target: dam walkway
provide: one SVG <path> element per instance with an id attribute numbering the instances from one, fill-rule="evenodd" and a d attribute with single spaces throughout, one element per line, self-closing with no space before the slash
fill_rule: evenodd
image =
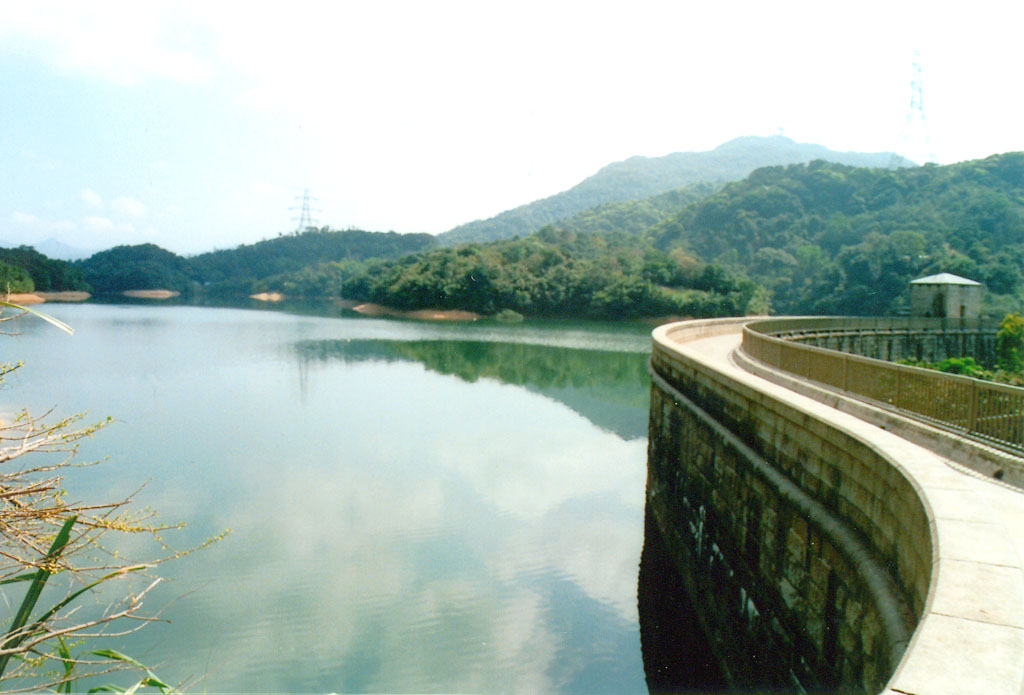
<path id="1" fill-rule="evenodd" d="M 829 426 L 874 451 L 913 486 L 927 519 L 927 533 L 910 528 L 895 529 L 896 543 L 917 548 L 932 565 L 921 570 L 926 576 L 923 606 L 915 607 L 909 642 L 886 679 L 883 692 L 902 695 L 953 693 L 1024 695 L 1024 491 L 965 466 L 957 457 L 955 444 L 938 452 L 899 435 L 901 417 L 857 400 L 809 385 L 798 392 L 784 385 L 787 375 L 771 380 L 762 378 L 774 370 L 742 353 L 742 320 L 691 321 L 659 327 L 654 334 L 655 356 L 659 350 L 743 392 L 765 404 Z M 656 379 L 659 370 L 655 359 L 651 367 Z M 869 410 L 877 411 L 874 418 L 862 417 Z M 884 499 L 885 489 L 873 493 Z"/>

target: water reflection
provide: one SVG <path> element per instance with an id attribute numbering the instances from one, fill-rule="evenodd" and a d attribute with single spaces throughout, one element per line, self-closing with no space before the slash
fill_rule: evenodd
<path id="1" fill-rule="evenodd" d="M 174 542 L 184 547 L 228 526 L 235 531 L 224 543 L 164 567 L 168 580 L 151 599 L 155 605 L 177 598 L 164 614 L 171 623 L 155 625 L 119 645 L 172 680 L 206 676 L 199 688 L 211 692 L 474 692 L 633 693 L 645 691 L 637 625 L 636 576 L 642 530 L 645 441 L 612 416 L 602 430 L 565 404 L 594 386 L 596 402 L 606 396 L 615 412 L 647 394 L 640 353 L 635 367 L 601 362 L 601 355 L 551 348 L 556 341 L 609 346 L 634 338 L 580 328 L 563 335 L 547 328 L 451 327 L 180 307 L 56 307 L 77 330 L 72 340 L 28 330 L 11 345 L 30 364 L 4 394 L 7 402 L 70 409 L 112 415 L 119 423 L 86 443 L 83 458 L 111 458 L 70 483 L 79 494 L 111 495 L 150 481 L 138 500 L 190 525 Z M 314 347 L 349 341 L 363 351 L 363 357 L 317 356 Z M 519 348 L 442 347 L 444 337 L 471 343 L 518 342 Z M 604 370 L 619 371 L 622 385 L 601 382 Z M 563 363 L 566 359 L 588 374 L 580 382 Z M 536 368 L 516 370 L 518 360 L 531 361 Z M 549 348 L 521 347 L 542 339 Z M 295 372 L 307 374 L 301 390 Z M 397 344 L 412 342 L 406 355 Z"/>
<path id="2" fill-rule="evenodd" d="M 521 386 L 565 404 L 597 426 L 627 439 L 646 438 L 649 382 L 644 354 L 516 343 L 455 340 L 425 340 L 407 341 L 385 340 L 321 340 L 298 342 L 294 348 L 304 362 L 335 360 L 351 363 L 374 361 L 392 362 L 403 361 L 417 362 L 434 372 L 453 375 L 469 383 L 484 379 L 494 379 L 503 383 Z"/>
<path id="3" fill-rule="evenodd" d="M 473 385 L 406 365 L 374 365 L 318 373 L 306 406 L 284 420 L 297 434 L 279 444 L 269 441 L 283 436 L 276 426 L 262 437 L 265 452 L 251 451 L 248 462 L 229 463 L 235 474 L 204 477 L 218 492 L 218 514 L 237 531 L 222 547 L 190 558 L 189 574 L 208 583 L 165 631 L 166 640 L 151 653 L 188 661 L 178 644 L 202 648 L 220 670 L 209 678 L 209 688 L 248 691 L 426 692 L 440 689 L 461 692 L 637 692 L 640 668 L 634 593 L 645 443 L 595 431 L 569 409 L 513 388 L 486 381 Z M 314 450 L 300 447 L 297 440 L 316 431 Z M 347 394 L 352 404 L 329 404 L 328 394 Z M 201 521 L 208 500 L 186 514 Z M 355 387 L 361 382 L 378 394 L 371 398 Z"/>

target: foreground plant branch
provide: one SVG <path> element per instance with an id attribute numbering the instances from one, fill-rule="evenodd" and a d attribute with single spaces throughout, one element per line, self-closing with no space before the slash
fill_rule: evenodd
<path id="1" fill-rule="evenodd" d="M 0 423 L 0 593 L 9 613 L 0 612 L 0 692 L 56 688 L 57 692 L 70 692 L 73 681 L 117 669 L 142 669 L 146 674 L 135 687 L 155 687 L 164 692 L 171 688 L 132 658 L 109 649 L 98 649 L 97 640 L 129 634 L 160 618 L 159 611 L 144 611 L 144 600 L 161 579 L 149 575 L 155 566 L 193 551 L 170 549 L 160 534 L 181 525 L 156 524 L 153 511 L 131 509 L 131 497 L 99 502 L 71 501 L 65 485 L 68 472 L 83 465 L 75 461 L 80 442 L 108 424 L 110 419 L 85 425 L 80 415 L 54 419 L 51 412 L 38 418 L 23 411 Z M 154 556 L 143 561 L 121 557 L 117 550 L 119 536 L 143 534 L 151 538 Z M 0 384 L 11 371 L 21 364 L 0 365 Z M 74 656 L 71 648 L 87 650 Z"/>

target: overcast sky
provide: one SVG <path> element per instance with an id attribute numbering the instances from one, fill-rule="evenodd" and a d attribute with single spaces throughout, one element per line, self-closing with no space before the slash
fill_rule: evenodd
<path id="1" fill-rule="evenodd" d="M 311 190 L 318 223 L 341 229 L 435 233 L 567 189 L 606 164 L 633 156 L 707 150 L 737 136 L 777 134 L 842 150 L 899 151 L 917 160 L 930 153 L 940 164 L 1024 149 L 1023 2 L 962 3 L 622 2 L 437 1 L 289 3 L 266 11 L 254 3 L 0 2 L 0 240 L 30 244 L 52 237 L 89 250 L 149 241 L 184 254 L 256 241 L 295 229 L 303 188 Z M 925 122 L 931 148 L 907 132 L 914 50 L 920 51 Z"/>

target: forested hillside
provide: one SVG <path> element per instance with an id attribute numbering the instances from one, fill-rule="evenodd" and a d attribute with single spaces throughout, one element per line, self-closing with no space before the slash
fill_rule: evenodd
<path id="1" fill-rule="evenodd" d="M 910 279 L 948 271 L 986 284 L 986 313 L 997 318 L 1024 307 L 1024 153 L 1011 153 L 953 165 L 893 169 L 855 167 L 821 161 L 759 169 L 743 180 L 723 185 L 698 184 L 640 199 L 605 204 L 579 212 L 523 238 L 439 247 L 431 236 L 317 229 L 186 259 L 151 244 L 111 249 L 71 266 L 28 249 L 0 250 L 0 277 L 13 289 L 80 289 L 85 280 L 98 294 L 157 288 L 213 294 L 243 294 L 275 290 L 291 296 L 338 296 L 405 309 L 463 309 L 487 315 L 510 309 L 524 315 L 609 318 L 667 315 L 711 316 L 770 310 L 774 313 L 882 315 L 905 312 Z"/>
<path id="2" fill-rule="evenodd" d="M 635 157 L 611 164 L 567 191 L 502 213 L 492 218 L 462 225 L 440 235 L 438 241 L 449 245 L 467 241 L 488 241 L 526 235 L 540 228 L 599 205 L 640 199 L 698 183 L 717 184 L 741 179 L 760 167 L 810 161 L 818 159 L 858 166 L 886 167 L 892 163 L 892 155 L 888 153 L 865 154 L 833 151 L 819 145 L 797 143 L 782 136 L 761 137 L 750 136 L 734 139 L 710 151 L 676 153 L 661 157 Z"/>
<path id="3" fill-rule="evenodd" d="M 557 227 L 577 233 L 614 233 L 619 232 L 636 235 L 643 235 L 651 228 L 675 216 L 692 204 L 710 196 L 714 192 L 720 189 L 721 185 L 702 183 L 683 187 L 642 199 L 603 204 L 580 212 L 570 217 L 560 220 L 556 223 Z"/>
<path id="4" fill-rule="evenodd" d="M 220 250 L 199 255 L 188 260 L 195 278 L 205 286 L 224 291 L 237 291 L 246 293 L 252 290 L 254 281 L 281 274 L 298 271 L 309 266 L 322 263 L 373 258 L 392 258 L 423 250 L 435 246 L 435 238 L 428 234 L 407 234 L 372 232 L 357 230 L 336 231 L 325 228 L 320 230 L 310 229 L 303 233 L 287 235 L 227 250 Z"/>
<path id="5" fill-rule="evenodd" d="M 680 251 L 669 255 L 635 237 L 624 233 L 586 234 L 546 227 L 528 238 L 437 249 L 391 261 L 372 263 L 362 272 L 343 281 L 340 289 L 344 297 L 370 301 L 401 309 L 437 308 L 466 310 L 490 315 L 504 309 L 535 316 L 618 318 L 663 315 L 719 316 L 744 313 L 758 294 L 756 286 L 727 273 L 717 266 L 703 265 Z"/>
<path id="6" fill-rule="evenodd" d="M 94 254 L 88 259 L 76 263 L 94 293 L 98 295 L 118 294 L 127 290 L 152 289 L 165 289 L 185 293 L 191 290 L 194 280 L 187 259 L 153 244 L 144 244 L 129 246 L 120 246 Z"/>
<path id="7" fill-rule="evenodd" d="M 215 251 L 188 258 L 150 244 L 114 247 L 75 264 L 96 294 L 116 294 L 127 290 L 163 288 L 185 293 L 199 291 L 216 294 L 248 294 L 268 277 L 285 273 L 295 273 L 319 263 L 394 257 L 424 249 L 434 245 L 434 238 L 425 234 L 378 233 L 355 230 L 339 231 L 312 228 L 303 233 L 287 235 L 232 249 Z"/>
<path id="8" fill-rule="evenodd" d="M 28 245 L 14 248 L 0 248 L 0 292 L 28 292 L 37 291 L 48 292 L 85 290 L 87 285 L 80 271 L 67 262 L 48 258 Z"/>
<path id="9" fill-rule="evenodd" d="M 744 275 L 771 291 L 774 312 L 828 314 L 891 314 L 906 308 L 907 284 L 914 277 L 947 271 L 985 283 L 993 314 L 1021 304 L 1024 255 L 1024 153 L 1011 153 L 953 165 L 894 170 L 850 167 L 822 162 L 762 169 L 649 230 L 646 235 L 662 250 L 683 249 L 705 262 L 713 262 Z"/>
<path id="10" fill-rule="evenodd" d="M 603 317 L 622 317 L 659 314 L 716 315 L 770 309 L 775 313 L 886 315 L 905 312 L 910 279 L 947 271 L 983 282 L 987 286 L 986 312 L 997 317 L 1024 307 L 1024 153 L 1013 153 L 955 165 L 897 169 L 859 168 L 824 162 L 763 168 L 707 197 L 684 203 L 680 192 L 594 208 L 523 239 L 440 249 L 366 269 L 338 269 L 335 283 L 346 296 L 408 309 L 431 307 L 468 309 L 486 314 L 505 308 L 528 314 Z"/>

